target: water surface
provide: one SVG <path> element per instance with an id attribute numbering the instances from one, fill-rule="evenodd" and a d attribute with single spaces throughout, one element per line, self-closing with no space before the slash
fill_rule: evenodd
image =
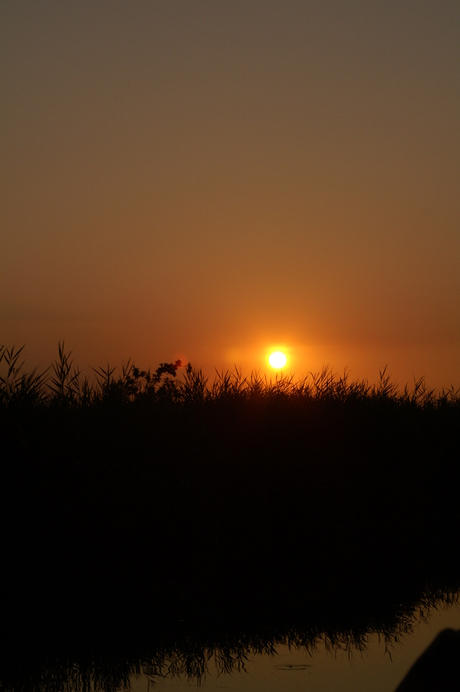
<path id="1" fill-rule="evenodd" d="M 317 649 L 311 655 L 305 650 L 279 646 L 274 656 L 255 654 L 249 657 L 242 670 L 229 673 L 221 672 L 214 656 L 210 658 L 205 675 L 200 679 L 168 675 L 164 677 L 143 675 L 130 678 L 132 692 L 150 692 L 154 689 L 163 692 L 178 692 L 199 686 L 207 692 L 226 690 L 243 690 L 247 692 L 324 692 L 351 691 L 393 692 L 413 663 L 440 631 L 447 627 L 460 629 L 460 608 L 458 604 L 451 607 L 431 611 L 427 618 L 415 617 L 413 632 L 397 636 L 392 642 L 385 642 L 385 638 L 375 634 L 370 636 L 364 649 L 331 649 L 323 640 L 318 642 Z"/>

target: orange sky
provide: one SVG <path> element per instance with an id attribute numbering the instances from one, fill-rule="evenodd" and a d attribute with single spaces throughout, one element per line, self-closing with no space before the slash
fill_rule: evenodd
<path id="1" fill-rule="evenodd" d="M 80 365 L 118 364 L 130 357 L 142 367 L 183 357 L 212 374 L 214 368 L 266 369 L 270 347 L 286 347 L 289 368 L 300 374 L 328 365 L 374 381 L 384 364 L 401 385 L 425 374 L 429 386 L 460 386 L 460 146 L 460 13 L 455 0 L 377 0 L 311 0 L 147 0 L 20 1 L 0 4 L 1 160 L 0 344 L 25 344 L 29 364 L 47 363 L 56 355 L 58 340 L 65 339 Z"/>

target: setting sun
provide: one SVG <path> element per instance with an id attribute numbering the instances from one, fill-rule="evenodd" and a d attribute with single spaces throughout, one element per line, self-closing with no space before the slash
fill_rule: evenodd
<path id="1" fill-rule="evenodd" d="M 269 357 L 269 362 L 272 367 L 276 369 L 282 368 L 286 365 L 287 359 L 284 353 L 280 352 L 281 351 L 277 351 L 272 353 Z"/>

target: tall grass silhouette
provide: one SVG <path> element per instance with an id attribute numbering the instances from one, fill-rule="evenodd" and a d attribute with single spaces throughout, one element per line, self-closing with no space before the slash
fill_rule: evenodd
<path id="1" fill-rule="evenodd" d="M 351 380 L 347 371 L 341 376 L 328 367 L 296 380 L 294 375 L 278 374 L 272 380 L 254 370 L 249 377 L 243 377 L 241 370 L 235 367 L 234 371 L 217 372 L 213 383 L 208 383 L 201 370 L 187 364 L 183 370 L 182 378 L 175 378 L 182 362 L 160 364 L 154 372 L 139 369 L 130 361 L 123 364 L 120 372 L 116 375 L 116 368 L 109 366 L 93 368 L 93 378 L 84 375 L 74 363 L 71 351 L 66 352 L 64 341 L 58 344 L 58 358 L 42 373 L 36 368 L 26 374 L 22 359 L 23 348 L 0 346 L 0 403 L 5 408 L 17 405 L 64 405 L 68 407 L 80 407 L 110 399 L 125 403 L 132 403 L 138 400 L 163 401 L 180 404 L 253 399 L 260 401 L 274 399 L 293 402 L 330 401 L 350 402 L 363 401 L 390 401 L 395 404 L 425 407 L 459 406 L 460 390 L 453 387 L 439 391 L 427 388 L 424 377 L 414 382 L 412 389 L 406 384 L 401 392 L 385 370 L 380 371 L 380 378 L 377 384 L 371 384 L 366 380 Z"/>
<path id="2" fill-rule="evenodd" d="M 458 589 L 460 560 L 456 547 L 460 528 L 459 487 L 460 392 L 455 389 L 431 391 L 422 379 L 399 390 L 384 369 L 375 385 L 326 369 L 302 378 L 284 375 L 269 379 L 259 373 L 217 372 L 213 382 L 191 364 L 162 363 L 154 370 L 142 370 L 129 361 L 118 370 L 108 364 L 82 373 L 61 341 L 56 360 L 45 370 L 25 370 L 22 348 L 0 347 L 0 427 L 2 458 L 0 464 L 0 526 L 5 585 L 0 598 L 2 639 L 36 640 L 71 632 L 101 639 L 109 632 L 144 631 L 177 621 L 223 623 L 265 622 L 268 617 L 274 627 L 307 618 L 321 627 L 346 627 L 360 618 L 381 619 L 415 595 Z"/>

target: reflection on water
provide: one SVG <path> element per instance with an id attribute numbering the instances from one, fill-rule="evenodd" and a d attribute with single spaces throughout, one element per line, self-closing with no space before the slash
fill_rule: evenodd
<path id="1" fill-rule="evenodd" d="M 191 686 L 201 686 L 208 691 L 243 688 L 249 692 L 300 690 L 323 692 L 335 690 L 372 690 L 376 692 L 391 692 L 402 679 L 412 664 L 440 630 L 449 627 L 460 630 L 460 609 L 457 594 L 447 594 L 435 603 L 423 602 L 411 613 L 403 613 L 391 629 L 372 628 L 327 633 L 316 631 L 263 632 L 229 637 L 221 636 L 219 641 L 196 635 L 184 627 L 182 635 L 178 632 L 176 642 L 134 655 L 113 651 L 108 643 L 105 656 L 83 649 L 80 656 L 63 660 L 18 660 L 8 665 L 3 659 L 0 673 L 0 687 L 6 690 L 52 692 L 64 690 L 71 692 L 115 691 L 129 689 L 135 692 L 150 692 L 154 689 L 166 692 L 177 692 Z"/>
<path id="2" fill-rule="evenodd" d="M 358 691 L 393 692 L 412 664 L 440 631 L 446 627 L 460 629 L 460 610 L 459 605 L 431 612 L 428 619 L 414 618 L 413 631 L 397 635 L 390 641 L 381 635 L 373 634 L 357 648 L 345 645 L 332 647 L 328 640 L 318 639 L 314 650 L 283 645 L 276 647 L 276 653 L 256 654 L 250 656 L 238 673 L 224 674 L 216 657 L 211 657 L 208 662 L 206 675 L 201 678 L 200 685 L 208 692 L 243 689 L 248 692 L 282 692 L 288 691 L 317 692 L 354 692 Z M 171 674 L 164 677 L 132 676 L 131 683 L 132 692 L 152 692 L 152 688 L 166 692 L 180 692 L 191 686 L 196 687 L 198 681 L 185 677 L 178 677 Z"/>

